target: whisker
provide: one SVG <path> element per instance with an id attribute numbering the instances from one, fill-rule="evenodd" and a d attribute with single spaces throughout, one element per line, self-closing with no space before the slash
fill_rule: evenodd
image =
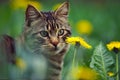
<path id="1" fill-rule="evenodd" d="M 33 51 L 33 53 L 40 52 L 40 48 L 37 48 L 37 49 Z"/>

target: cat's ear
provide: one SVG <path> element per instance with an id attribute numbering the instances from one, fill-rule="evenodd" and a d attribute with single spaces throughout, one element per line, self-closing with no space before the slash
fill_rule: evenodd
<path id="1" fill-rule="evenodd" d="M 69 8 L 69 2 L 64 2 L 64 3 L 60 5 L 61 6 L 57 8 L 59 9 L 55 10 L 55 14 L 59 16 L 59 15 L 62 16 L 68 17 L 66 16 L 68 16 Z"/>
<path id="2" fill-rule="evenodd" d="M 42 16 L 42 14 L 40 14 L 40 13 L 36 8 L 31 5 L 28 5 L 27 9 L 26 10 L 26 20 L 31 20 L 31 21 L 36 19 Z"/>

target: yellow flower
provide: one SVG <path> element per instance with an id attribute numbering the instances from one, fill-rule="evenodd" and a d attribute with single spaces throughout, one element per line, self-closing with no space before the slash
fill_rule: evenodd
<path id="1" fill-rule="evenodd" d="M 55 10 L 62 4 L 60 3 L 57 4 L 53 6 L 53 10 Z"/>
<path id="2" fill-rule="evenodd" d="M 20 68 L 21 70 L 25 70 L 26 68 L 26 63 L 24 62 L 25 61 L 20 58 L 18 56 L 16 59 L 16 66 Z"/>
<path id="3" fill-rule="evenodd" d="M 112 51 L 118 52 L 119 49 L 120 51 L 120 42 L 118 41 L 114 41 L 110 42 L 108 45 L 107 43 L 107 47 L 110 51 L 114 50 Z"/>
<path id="4" fill-rule="evenodd" d="M 98 75 L 98 73 L 94 70 L 90 68 L 82 66 L 80 67 L 73 67 L 70 74 L 71 74 L 71 75 L 73 79 L 74 80 L 96 80 Z"/>
<path id="5" fill-rule="evenodd" d="M 35 1 L 31 0 L 11 0 L 11 6 L 14 10 L 21 9 L 26 9 L 28 5 L 29 4 L 30 4 L 37 8 L 37 9 L 41 9 L 41 7 L 42 7 L 40 3 L 34 0 Z"/>
<path id="6" fill-rule="evenodd" d="M 11 6 L 13 9 L 26 8 L 27 0 L 11 0 Z"/>
<path id="7" fill-rule="evenodd" d="M 90 34 L 92 31 L 93 30 L 92 25 L 89 21 L 85 20 L 83 20 L 79 21 L 76 25 L 77 27 L 77 31 L 81 34 Z"/>
<path id="8" fill-rule="evenodd" d="M 85 41 L 83 38 L 79 37 L 67 37 L 66 42 L 71 44 L 75 44 L 74 45 L 78 43 L 82 46 L 89 49 L 93 47 L 86 42 Z"/>
<path id="9" fill-rule="evenodd" d="M 115 74 L 112 72 L 108 72 L 108 76 L 113 77 Z"/>

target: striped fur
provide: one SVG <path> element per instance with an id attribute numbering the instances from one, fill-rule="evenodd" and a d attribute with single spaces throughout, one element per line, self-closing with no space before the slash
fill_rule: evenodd
<path id="1" fill-rule="evenodd" d="M 60 80 L 61 73 L 63 62 L 64 57 L 69 47 L 69 46 L 65 41 L 66 37 L 70 36 L 71 34 L 70 26 L 67 19 L 68 15 L 69 4 L 68 2 L 64 2 L 57 10 L 49 12 L 40 12 L 36 10 L 33 6 L 29 5 L 26 11 L 26 22 L 24 31 L 21 38 L 22 38 L 22 44 L 24 44 L 25 49 L 26 49 L 32 53 L 35 54 L 43 54 L 46 59 L 48 64 L 47 68 L 47 72 L 46 75 L 45 80 Z"/>

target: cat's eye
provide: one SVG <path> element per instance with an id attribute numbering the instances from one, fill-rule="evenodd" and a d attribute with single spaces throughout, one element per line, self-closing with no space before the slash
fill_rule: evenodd
<path id="1" fill-rule="evenodd" d="M 43 37 L 48 37 L 48 32 L 46 31 L 40 31 L 40 35 Z"/>
<path id="2" fill-rule="evenodd" d="M 64 29 L 60 29 L 58 33 L 58 36 L 60 36 L 64 34 Z"/>

